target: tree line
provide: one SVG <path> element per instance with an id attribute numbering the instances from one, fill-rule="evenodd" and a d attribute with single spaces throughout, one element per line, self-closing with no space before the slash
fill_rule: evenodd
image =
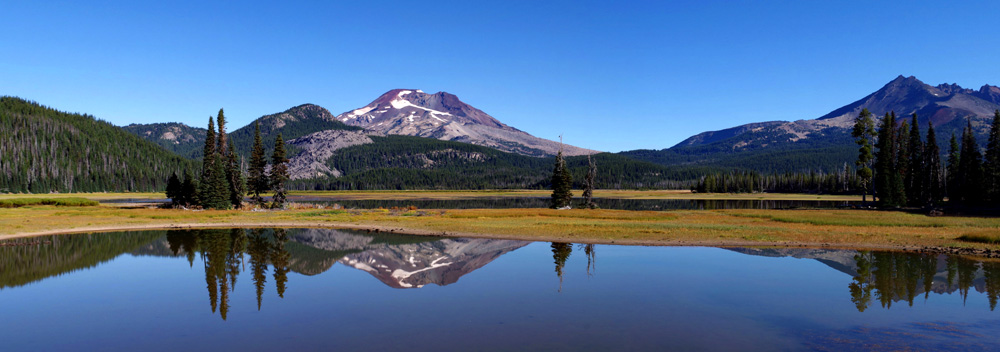
<path id="1" fill-rule="evenodd" d="M 862 193 L 864 198 L 869 192 L 881 207 L 893 207 L 906 206 L 919 207 L 940 205 L 947 196 L 949 204 L 965 206 L 1000 206 L 1000 111 L 995 111 L 985 152 L 981 152 L 970 119 L 960 138 L 952 134 L 949 146 L 947 165 L 943 165 L 933 125 L 929 122 L 926 137 L 921 134 L 916 114 L 912 115 L 911 121 L 897 124 L 895 112 L 886 113 L 878 125 L 877 132 L 871 113 L 865 108 L 856 119 L 852 133 L 858 145 L 857 174 L 863 184 Z"/>
<path id="2" fill-rule="evenodd" d="M 113 125 L 89 115 L 63 112 L 19 98 L 5 96 L 0 98 L 0 193 L 98 192 L 102 191 L 133 192 L 163 190 L 166 180 L 171 174 L 191 167 L 195 162 L 178 156 Z"/>
<path id="3" fill-rule="evenodd" d="M 226 134 L 224 110 L 220 109 L 218 116 L 218 129 L 215 128 L 215 118 L 210 116 L 203 151 L 202 166 L 200 176 L 196 179 L 190 170 L 185 170 L 183 182 L 175 172 L 167 181 L 166 196 L 172 200 L 171 205 L 175 207 L 186 207 L 199 206 L 205 209 L 238 209 L 244 207 L 243 200 L 246 195 L 250 196 L 252 205 L 260 207 L 283 208 L 287 197 L 285 185 L 289 178 L 285 148 L 281 133 L 275 139 L 270 166 L 265 157 L 265 150 L 261 135 L 259 122 L 255 124 L 254 140 L 248 167 Z M 273 191 L 271 202 L 266 202 L 262 195 Z"/>
<path id="4" fill-rule="evenodd" d="M 846 165 L 841 171 L 829 173 L 818 171 L 806 173 L 763 174 L 755 171 L 735 171 L 727 173 L 715 173 L 704 176 L 692 187 L 693 191 L 701 193 L 758 193 L 762 192 L 783 193 L 836 194 L 853 194 L 858 192 L 862 187 L 859 176 L 852 169 Z"/>

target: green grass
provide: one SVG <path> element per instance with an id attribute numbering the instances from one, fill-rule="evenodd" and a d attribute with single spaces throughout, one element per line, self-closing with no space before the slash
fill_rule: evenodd
<path id="1" fill-rule="evenodd" d="M 963 235 L 956 238 L 957 240 L 967 242 L 981 243 L 988 244 L 1000 244 L 1000 233 L 997 233 L 975 233 Z"/>
<path id="2" fill-rule="evenodd" d="M 96 206 L 100 204 L 97 201 L 85 199 L 86 198 L 17 198 L 13 199 L 0 199 L 0 208 L 15 208 L 27 206 L 47 205 L 62 206 Z"/>

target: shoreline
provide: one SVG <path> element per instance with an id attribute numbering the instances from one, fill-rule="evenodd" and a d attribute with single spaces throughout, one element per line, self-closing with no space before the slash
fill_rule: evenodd
<path id="1" fill-rule="evenodd" d="M 302 228 L 341 229 L 403 235 L 451 238 L 469 238 L 511 240 L 531 242 L 561 242 L 579 244 L 589 244 L 635 246 L 692 247 L 715 247 L 719 248 L 746 247 L 771 247 L 819 249 L 876 250 L 963 255 L 988 258 L 1000 258 L 1000 250 L 980 249 L 963 247 L 929 246 L 898 244 L 849 243 L 804 242 L 788 241 L 684 240 L 674 238 L 650 239 L 635 239 L 621 238 L 612 240 L 581 236 L 572 237 L 544 235 L 540 236 L 482 233 L 436 231 L 424 229 L 377 225 L 367 225 L 344 223 L 282 222 L 250 223 L 239 222 L 217 223 L 192 223 L 181 223 L 109 226 L 82 227 L 3 235 L 0 235 L 0 241 L 4 241 L 45 236 L 130 231 L 173 230 L 190 230 L 228 228 Z"/>

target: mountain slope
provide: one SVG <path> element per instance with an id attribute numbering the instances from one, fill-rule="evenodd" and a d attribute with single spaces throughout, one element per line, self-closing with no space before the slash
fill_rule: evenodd
<path id="1" fill-rule="evenodd" d="M 0 97 L 0 188 L 0 192 L 25 192 L 40 193 L 56 191 L 61 192 L 122 191 L 155 191 L 164 189 L 167 178 L 174 172 L 181 174 L 184 169 L 193 169 L 193 162 L 123 130 L 111 124 L 88 115 L 66 113 L 15 97 Z"/>
<path id="2" fill-rule="evenodd" d="M 338 115 L 336 119 L 347 124 L 386 134 L 415 136 L 462 142 L 491 147 L 504 151 L 533 156 L 555 155 L 560 147 L 560 143 L 536 137 L 502 123 L 486 113 L 459 100 L 457 96 L 444 92 L 428 94 L 420 90 L 395 89 L 383 94 L 366 106 Z M 565 145 L 564 155 L 583 155 L 596 153 L 596 151 Z"/>
<path id="3" fill-rule="evenodd" d="M 193 158 L 196 154 L 200 158 L 207 130 L 203 128 L 192 127 L 182 123 L 154 123 L 150 124 L 131 124 L 121 128 L 140 137 L 155 143 L 166 149 L 182 156 Z"/>
<path id="4" fill-rule="evenodd" d="M 312 174 L 293 175 L 294 180 L 288 186 L 292 189 L 484 189 L 545 188 L 549 186 L 554 157 L 541 158 L 503 152 L 492 148 L 457 142 L 418 137 L 393 135 L 382 136 L 362 135 L 365 139 L 356 144 L 331 151 L 324 163 L 330 177 L 308 177 Z M 597 180 L 597 188 L 666 188 L 664 176 L 671 171 L 666 167 L 609 153 L 601 153 L 593 156 L 599 170 Z M 290 159 L 294 166 L 302 158 L 309 158 L 319 153 L 311 146 L 304 144 L 325 131 L 291 141 L 289 145 L 298 147 L 301 151 Z M 567 164 L 573 173 L 576 187 L 581 187 L 587 163 L 585 156 L 567 157 Z M 304 162 L 316 162 L 316 158 Z"/>
<path id="5" fill-rule="evenodd" d="M 227 131 L 237 150 L 245 157 L 249 157 L 253 141 L 254 127 L 259 121 L 268 156 L 273 149 L 273 141 L 279 132 L 286 141 L 312 133 L 327 130 L 360 130 L 360 128 L 346 125 L 336 120 L 332 114 L 326 109 L 314 104 L 303 104 L 278 113 L 265 115 L 256 119 L 249 124 L 238 129 Z M 154 123 L 152 124 L 133 124 L 123 127 L 123 129 L 162 146 L 183 156 L 194 159 L 202 158 L 206 129 L 188 126 L 180 123 Z"/>
<path id="6" fill-rule="evenodd" d="M 928 85 L 913 77 L 899 76 L 872 94 L 815 119 L 789 122 L 777 121 L 749 124 L 723 130 L 706 132 L 691 137 L 668 149 L 627 151 L 620 154 L 638 159 L 674 167 L 676 173 L 697 177 L 699 173 L 738 169 L 768 172 L 789 172 L 815 170 L 831 171 L 842 169 L 844 164 L 853 164 L 856 152 L 850 132 L 855 117 L 866 108 L 878 117 L 893 111 L 897 114 L 897 123 L 908 121 L 913 113 L 917 113 L 922 132 L 926 132 L 928 120 L 935 126 L 939 143 L 946 143 L 952 133 L 960 134 L 967 121 L 971 121 L 980 143 L 985 143 L 993 111 L 1000 108 L 1000 88 L 986 85 L 978 90 L 966 89 L 953 84 Z M 948 150 L 944 144 L 941 151 Z"/>

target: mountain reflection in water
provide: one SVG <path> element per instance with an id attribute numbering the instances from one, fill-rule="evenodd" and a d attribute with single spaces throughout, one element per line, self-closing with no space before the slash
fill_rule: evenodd
<path id="1" fill-rule="evenodd" d="M 369 274 L 387 286 L 399 289 L 415 289 L 430 284 L 446 286 L 502 256 L 530 244 L 523 241 L 375 234 L 356 231 L 327 229 L 226 229 L 219 230 L 148 231 L 54 236 L 10 241 L 0 251 L 0 290 L 12 288 L 100 265 L 121 255 L 185 258 L 190 267 L 202 262 L 211 310 L 225 319 L 230 308 L 230 296 L 234 291 L 241 272 L 247 271 L 255 289 L 257 308 L 261 308 L 264 293 L 271 285 L 281 299 L 295 285 L 289 282 L 289 271 L 310 277 L 328 271 L 337 263 Z M 877 306 L 888 310 L 901 301 L 912 307 L 916 298 L 932 299 L 931 293 L 937 295 L 957 293 L 966 301 L 971 291 L 986 295 L 990 310 L 995 309 L 1000 293 L 1000 263 L 940 254 L 793 248 L 727 248 L 732 251 L 756 256 L 810 258 L 854 278 L 844 290 L 860 313 Z M 551 243 L 552 260 L 559 291 L 563 290 L 564 273 L 567 260 L 575 251 L 586 256 L 586 272 L 589 277 L 596 272 L 596 246 L 591 244 Z M 683 268 L 659 268 L 659 270 L 683 270 Z"/>

